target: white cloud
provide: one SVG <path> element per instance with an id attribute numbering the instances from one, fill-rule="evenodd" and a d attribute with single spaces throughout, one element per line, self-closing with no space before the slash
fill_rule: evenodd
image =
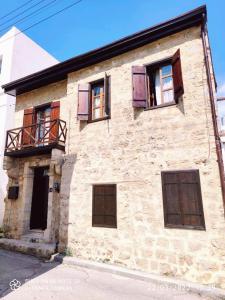
<path id="1" fill-rule="evenodd" d="M 225 83 L 224 83 L 220 85 L 219 85 L 217 89 L 217 96 L 221 97 L 225 97 Z"/>

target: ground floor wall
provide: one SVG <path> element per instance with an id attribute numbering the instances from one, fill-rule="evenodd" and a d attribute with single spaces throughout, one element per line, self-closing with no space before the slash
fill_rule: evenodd
<path id="1" fill-rule="evenodd" d="M 173 276 L 195 282 L 214 285 L 225 289 L 225 243 L 224 234 L 225 228 L 224 215 L 218 169 L 215 153 L 210 160 L 201 159 L 180 161 L 175 160 L 169 163 L 157 162 L 151 165 L 151 169 L 147 168 L 147 164 L 141 159 L 130 162 L 119 162 L 118 158 L 111 157 L 111 165 L 102 167 L 93 160 L 97 154 L 94 150 L 89 156 L 82 157 L 78 154 L 62 156 L 62 153 L 54 153 L 50 156 L 41 156 L 5 161 L 5 167 L 10 178 L 8 186 L 19 185 L 19 196 L 17 200 L 5 199 L 6 207 L 4 218 L 4 224 L 8 237 L 19 239 L 29 230 L 30 210 L 32 196 L 33 168 L 41 166 L 50 166 L 49 202 L 48 211 L 48 226 L 45 232 L 46 242 L 59 242 L 59 251 L 71 255 L 81 258 L 115 264 L 129 268 L 162 275 Z M 199 169 L 206 230 L 177 229 L 165 228 L 164 223 L 161 176 L 161 171 Z M 113 184 L 117 185 L 117 228 L 92 227 L 92 189 L 94 184 Z M 53 190 L 55 181 L 61 183 L 60 194 Z"/>
<path id="2" fill-rule="evenodd" d="M 49 167 L 48 171 L 49 181 L 47 213 L 47 227 L 44 231 L 44 241 L 48 243 L 55 243 L 58 241 L 59 221 L 59 190 L 54 188 L 56 183 L 60 188 L 62 155 L 61 151 L 57 150 L 53 150 L 52 154 L 48 155 L 42 155 L 23 158 L 13 158 L 5 157 L 4 163 L 4 167 L 9 177 L 8 187 L 17 186 L 19 187 L 18 199 L 9 199 L 7 195 L 5 199 L 5 209 L 3 227 L 6 237 L 17 239 L 19 239 L 30 231 L 30 224 L 32 200 L 34 176 L 34 169 L 40 167 Z"/>
<path id="3" fill-rule="evenodd" d="M 200 159 L 192 160 L 182 160 L 182 154 L 177 153 L 173 161 L 151 163 L 151 167 L 142 160 L 133 158 L 127 165 L 129 157 L 123 161 L 111 155 L 111 163 L 101 165 L 96 162 L 97 150 L 90 152 L 83 157 L 78 155 L 67 155 L 63 166 L 62 177 L 62 184 L 60 208 L 60 241 L 59 248 L 61 252 L 65 251 L 79 258 L 115 264 L 138 270 L 164 275 L 173 276 L 195 282 L 206 284 L 213 284 L 218 287 L 225 288 L 225 242 L 224 235 L 225 229 L 224 214 L 219 176 L 215 153 L 211 155 L 211 160 Z M 176 229 L 164 227 L 161 175 L 161 171 L 174 170 L 183 170 L 187 169 L 199 169 L 206 228 L 206 230 Z M 110 183 L 117 184 L 117 228 L 92 227 L 92 188 L 94 184 L 108 184 Z M 104 155 L 107 156 L 107 149 Z"/>
<path id="4" fill-rule="evenodd" d="M 8 180 L 6 172 L 3 169 L 3 156 L 4 155 L 0 156 L 0 179 L 1 177 L 0 184 L 0 228 L 3 224 L 4 210 L 5 210 L 4 199 L 6 196 L 6 192 L 7 182 Z"/>

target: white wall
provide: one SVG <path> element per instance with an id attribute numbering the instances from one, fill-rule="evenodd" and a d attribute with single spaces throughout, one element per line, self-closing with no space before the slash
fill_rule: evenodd
<path id="1" fill-rule="evenodd" d="M 4 213 L 4 199 L 6 194 L 7 176 L 2 166 L 3 162 L 5 142 L 5 136 L 6 130 L 13 128 L 14 126 L 15 97 L 4 94 L 1 86 L 6 83 L 10 82 L 36 72 L 55 64 L 59 62 L 58 61 L 23 33 L 22 33 L 16 28 L 14 27 L 0 38 L 0 58 L 2 58 L 2 66 L 0 76 L 0 225 L 1 227 Z"/>

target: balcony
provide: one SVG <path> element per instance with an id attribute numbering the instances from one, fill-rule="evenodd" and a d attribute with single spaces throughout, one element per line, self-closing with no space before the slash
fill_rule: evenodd
<path id="1" fill-rule="evenodd" d="M 53 148 L 59 149 L 65 151 L 65 147 L 67 130 L 65 121 L 59 119 L 55 119 L 28 126 L 21 127 L 10 130 L 7 131 L 5 150 L 5 156 L 18 157 L 25 157 L 42 154 L 46 154 L 50 153 Z"/>

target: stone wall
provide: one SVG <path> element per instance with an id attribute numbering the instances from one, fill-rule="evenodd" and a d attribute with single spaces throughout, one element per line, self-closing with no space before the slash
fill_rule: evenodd
<path id="1" fill-rule="evenodd" d="M 62 82 L 42 88 L 18 97 L 16 119 L 22 125 L 22 111 L 30 105 L 37 105 L 44 101 L 61 100 L 61 108 L 60 117 L 67 122 L 68 132 L 65 159 L 62 172 L 62 182 L 60 204 L 60 250 L 64 251 L 67 246 L 76 257 L 113 263 L 153 273 L 175 276 L 196 282 L 209 283 L 225 288 L 225 244 L 224 237 L 225 225 L 222 199 L 211 113 L 202 44 L 200 36 L 200 27 L 194 27 L 91 67 L 69 74 L 67 82 Z M 178 105 L 150 110 L 132 109 L 131 69 L 132 65 L 141 65 L 151 63 L 174 54 L 180 47 L 185 94 Z M 206 226 L 206 231 L 175 229 L 164 228 L 161 177 L 161 170 L 199 169 Z M 86 83 L 104 77 L 105 72 L 111 76 L 111 119 L 89 124 L 76 121 L 78 83 Z M 99 183 L 117 183 L 117 229 L 99 228 L 92 227 L 92 185 Z"/>
<path id="2" fill-rule="evenodd" d="M 61 182 L 61 175 L 62 155 L 60 150 L 54 149 L 51 155 L 45 155 L 22 158 L 13 158 L 5 157 L 4 164 L 4 169 L 6 170 L 9 177 L 9 182 L 8 186 L 12 186 L 19 185 L 19 192 L 18 199 L 14 200 L 6 198 L 5 200 L 4 229 L 7 237 L 17 239 L 19 239 L 30 231 L 30 219 L 32 199 L 33 190 L 34 168 L 45 166 L 49 166 L 49 187 L 53 188 L 53 182 Z M 59 238 L 59 210 L 60 212 L 59 203 L 60 202 L 59 193 L 52 189 L 49 193 L 48 198 L 47 228 L 44 232 L 43 240 L 49 243 L 57 242 Z"/>

